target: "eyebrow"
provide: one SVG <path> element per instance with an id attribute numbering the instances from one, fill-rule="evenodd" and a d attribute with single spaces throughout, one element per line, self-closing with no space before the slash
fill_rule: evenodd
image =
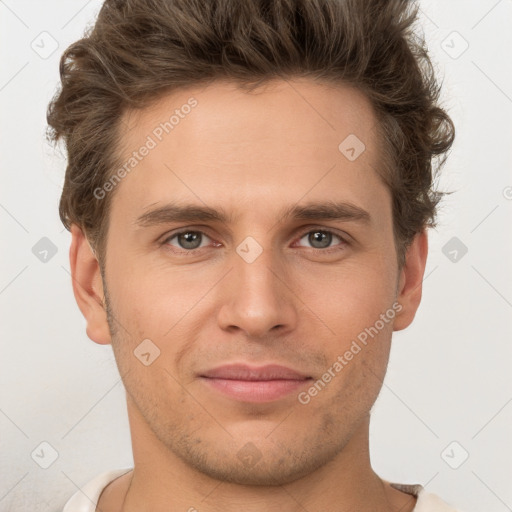
<path id="1" fill-rule="evenodd" d="M 208 222 L 217 221 L 223 223 L 233 222 L 233 215 L 228 215 L 223 208 L 216 209 L 211 207 L 191 204 L 167 204 L 145 212 L 136 219 L 135 224 L 141 227 L 148 227 L 177 222 Z M 312 202 L 301 205 L 294 205 L 286 207 L 280 212 L 279 219 L 286 220 L 331 220 L 359 222 L 365 224 L 371 224 L 371 215 L 361 207 L 348 202 L 324 201 L 326 202 Z"/>

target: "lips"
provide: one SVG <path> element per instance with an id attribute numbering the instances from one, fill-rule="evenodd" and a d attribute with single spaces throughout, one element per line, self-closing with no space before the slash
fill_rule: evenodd
<path id="1" fill-rule="evenodd" d="M 219 367 L 208 371 L 202 374 L 201 377 L 233 380 L 254 381 L 289 380 L 304 380 L 309 378 L 309 376 L 284 366 L 274 364 L 257 367 L 246 365 L 234 364 Z"/>
<path id="2" fill-rule="evenodd" d="M 252 366 L 244 364 L 233 364 L 221 366 L 207 371 L 200 375 L 201 380 L 212 390 L 228 398 L 244 402 L 261 403 L 274 401 L 284 398 L 297 391 L 311 381 L 311 377 L 303 373 L 284 366 L 272 364 L 261 366 Z"/>

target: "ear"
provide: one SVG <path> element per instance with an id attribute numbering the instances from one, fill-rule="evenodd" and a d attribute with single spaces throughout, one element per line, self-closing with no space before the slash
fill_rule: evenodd
<path id="1" fill-rule="evenodd" d="M 406 328 L 411 324 L 421 301 L 422 293 L 422 286 L 428 251 L 428 239 L 426 230 L 423 230 L 415 236 L 408 249 L 406 255 L 406 260 L 402 269 L 401 268 L 397 296 L 397 301 L 402 307 L 395 317 L 393 330 L 398 331 Z"/>
<path id="2" fill-rule="evenodd" d="M 86 333 L 91 340 L 99 344 L 111 344 L 111 339 L 104 302 L 103 285 L 98 261 L 90 246 L 88 240 L 79 226 L 72 224 L 71 229 L 72 240 L 69 253 L 73 292 L 79 308 L 87 322 Z"/>

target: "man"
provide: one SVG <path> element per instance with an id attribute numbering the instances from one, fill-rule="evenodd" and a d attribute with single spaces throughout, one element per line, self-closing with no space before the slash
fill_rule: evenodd
<path id="1" fill-rule="evenodd" d="M 111 344 L 126 391 L 135 467 L 103 472 L 68 501 L 63 512 L 228 511 L 451 511 L 455 510 L 419 485 L 392 484 L 372 471 L 369 453 L 369 416 L 385 375 L 393 332 L 410 326 L 420 302 L 427 254 L 427 228 L 433 225 L 441 193 L 433 190 L 433 157 L 446 155 L 455 135 L 451 119 L 437 104 L 439 90 L 426 51 L 411 29 L 417 13 L 406 0 L 244 0 L 178 0 L 105 1 L 92 31 L 65 51 L 61 65 L 62 87 L 50 105 L 48 116 L 53 138 L 66 140 L 68 165 L 60 206 L 61 218 L 72 234 L 70 257 L 74 295 L 87 323 L 87 335 L 98 344 Z"/>

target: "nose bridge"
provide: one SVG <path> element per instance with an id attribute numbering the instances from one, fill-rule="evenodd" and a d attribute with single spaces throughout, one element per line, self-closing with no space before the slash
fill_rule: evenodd
<path id="1" fill-rule="evenodd" d="M 224 328 L 236 326 L 252 337 L 262 337 L 272 329 L 280 325 L 282 330 L 289 328 L 295 323 L 295 311 L 291 295 L 283 282 L 285 273 L 278 255 L 273 254 L 269 237 L 265 237 L 266 242 L 261 243 L 254 238 L 248 237 L 237 246 L 232 259 L 233 270 L 230 272 L 228 294 L 222 307 L 219 321 Z"/>
<path id="2" fill-rule="evenodd" d="M 257 292 L 255 298 L 260 294 L 270 294 L 267 300 L 272 299 L 276 293 L 279 286 L 275 283 L 276 265 L 277 258 L 268 244 L 265 248 L 253 239 L 242 242 L 236 249 L 237 254 L 234 272 L 241 281 L 240 285 L 244 287 L 250 292 Z"/>

